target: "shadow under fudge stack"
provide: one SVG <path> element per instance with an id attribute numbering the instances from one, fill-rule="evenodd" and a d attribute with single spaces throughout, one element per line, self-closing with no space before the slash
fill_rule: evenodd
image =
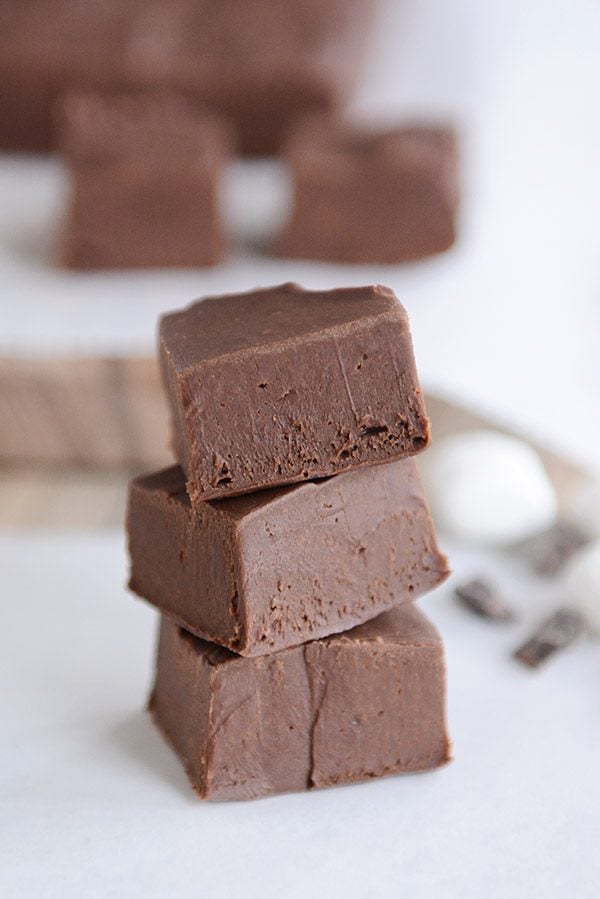
<path id="1" fill-rule="evenodd" d="M 424 493 L 412 456 L 428 445 L 429 426 L 419 387 L 406 313 L 391 290 L 380 286 L 312 292 L 287 284 L 251 293 L 210 298 L 163 318 L 160 330 L 161 365 L 174 419 L 174 445 L 180 466 L 134 480 L 130 489 L 128 521 L 132 590 L 158 608 L 162 615 L 155 682 L 149 705 L 155 721 L 179 755 L 199 796 L 213 799 L 242 799 L 436 767 L 450 758 L 445 721 L 445 673 L 442 643 L 436 630 L 411 602 L 446 579 L 448 562 L 438 549 Z"/>

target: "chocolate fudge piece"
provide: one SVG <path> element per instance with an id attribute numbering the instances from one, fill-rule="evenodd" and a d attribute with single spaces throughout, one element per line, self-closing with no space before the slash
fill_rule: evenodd
<path id="1" fill-rule="evenodd" d="M 298 116 L 308 112 L 333 110 L 345 100 L 356 78 L 377 3 L 373 0 L 290 0 L 276 3 L 271 0 L 246 0 L 242 3 L 224 3 L 220 0 L 153 0 L 142 13 L 133 19 L 128 37 L 125 63 L 127 75 L 132 83 L 147 87 L 168 85 L 231 117 L 239 131 L 242 149 L 246 153 L 260 154 L 276 152 L 287 127 Z"/>
<path id="2" fill-rule="evenodd" d="M 191 508 L 180 467 L 135 479 L 130 486 L 128 521 L 132 589 L 191 632 L 247 656 L 261 655 L 352 627 L 393 606 L 412 600 L 441 583 L 448 574 L 447 560 L 438 549 L 429 512 L 413 459 L 348 472 L 337 477 L 202 504 L 196 509 Z"/>
<path id="3" fill-rule="evenodd" d="M 308 292 L 293 283 L 249 293 L 210 298 L 162 318 L 160 329 L 161 364 L 174 418 L 174 444 L 177 457 L 187 476 L 187 488 L 193 505 L 206 500 L 333 474 L 365 464 L 383 462 L 411 455 L 423 449 L 429 441 L 429 426 L 418 381 L 407 315 L 392 290 L 379 286 Z"/>
<path id="4" fill-rule="evenodd" d="M 251 799 L 278 793 L 355 782 L 379 776 L 432 769 L 449 761 L 450 750 L 445 721 L 445 668 L 442 642 L 436 630 L 414 606 L 392 610 L 346 633 L 253 659 L 242 658 L 190 635 L 165 617 L 161 621 L 156 678 L 149 706 L 155 721 L 180 757 L 198 797 L 217 800 Z"/>
<path id="5" fill-rule="evenodd" d="M 355 263 L 398 263 L 422 258 L 448 249 L 455 242 L 455 222 L 458 200 L 456 144 L 452 132 L 444 128 L 414 127 L 375 132 L 362 131 L 343 124 L 312 120 L 295 128 L 288 141 L 284 155 L 292 169 L 295 187 L 295 203 L 291 218 L 276 249 L 285 256 Z"/>
<path id="6" fill-rule="evenodd" d="M 79 268 L 162 266 L 197 266 L 214 264 L 222 257 L 224 240 L 220 227 L 217 190 L 220 173 L 228 152 L 228 138 L 220 123 L 193 108 L 183 99 L 173 96 L 122 95 L 107 97 L 91 94 L 76 94 L 66 98 L 60 109 L 61 148 L 70 166 L 72 189 L 62 251 L 62 261 L 68 266 Z"/>

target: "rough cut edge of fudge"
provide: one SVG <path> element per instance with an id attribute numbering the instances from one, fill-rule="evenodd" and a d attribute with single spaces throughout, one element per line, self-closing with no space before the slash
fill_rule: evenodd
<path id="1" fill-rule="evenodd" d="M 193 503 L 336 474 L 356 467 L 404 458 L 422 451 L 429 444 L 429 424 L 417 374 L 408 316 L 392 290 L 381 285 L 308 292 L 292 282 L 247 293 L 210 297 L 162 317 L 160 325 L 160 354 L 162 374 L 173 414 L 175 454 L 187 477 L 187 491 Z"/>
<path id="2" fill-rule="evenodd" d="M 347 472 L 332 478 L 254 493 L 241 497 L 204 503 L 193 509 L 186 492 L 183 472 L 177 467 L 134 479 L 130 486 L 127 519 L 131 564 L 130 589 L 193 634 L 251 658 L 352 628 L 390 608 L 413 600 L 443 583 L 449 572 L 447 559 L 439 550 L 424 491 L 413 458 Z"/>
<path id="3" fill-rule="evenodd" d="M 275 254 L 282 256 L 340 262 L 394 264 L 422 259 L 448 250 L 456 241 L 459 197 L 458 141 L 455 130 L 449 126 L 420 123 L 377 129 L 358 124 L 354 125 L 336 117 L 306 116 L 289 129 L 282 152 L 292 171 L 294 184 L 294 201 L 290 217 L 274 245 Z"/>
<path id="4" fill-rule="evenodd" d="M 148 705 L 155 722 L 180 759 L 199 798 L 219 800 L 252 799 L 279 793 L 353 783 L 391 774 L 426 771 L 443 765 L 451 759 L 451 747 L 446 728 L 445 695 L 446 677 L 443 646 L 437 630 L 413 605 L 388 612 L 346 633 L 255 659 L 245 659 L 194 637 L 164 617 L 161 622 L 155 683 Z"/>

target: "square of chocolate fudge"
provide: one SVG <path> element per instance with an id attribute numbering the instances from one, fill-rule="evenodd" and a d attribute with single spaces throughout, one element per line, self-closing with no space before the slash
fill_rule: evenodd
<path id="1" fill-rule="evenodd" d="M 242 658 L 193 636 L 165 617 L 161 623 L 155 682 L 149 705 L 154 720 L 179 756 L 199 798 L 215 800 L 252 799 L 272 794 L 351 783 L 385 775 L 429 770 L 442 765 L 451 758 L 445 718 L 445 662 L 442 642 L 433 625 L 412 605 L 384 613 L 351 631 L 254 659 Z"/>
<path id="2" fill-rule="evenodd" d="M 416 371 L 408 318 L 395 293 L 386 287 L 374 286 L 308 292 L 293 283 L 247 293 L 210 298 L 163 317 L 160 326 L 160 351 L 163 374 L 173 414 L 175 454 L 187 477 L 187 487 L 192 503 L 333 474 L 365 464 L 385 462 L 415 454 L 429 443 L 429 426 Z"/>
<path id="3" fill-rule="evenodd" d="M 294 204 L 291 217 L 280 238 L 277 249 L 284 256 L 352 263 L 373 263 L 390 264 L 419 259 L 447 250 L 455 242 L 458 186 L 456 141 L 452 132 L 446 128 L 412 127 L 370 132 L 342 124 L 312 120 L 296 127 L 288 138 L 284 155 L 291 168 L 294 182 Z"/>
<path id="4" fill-rule="evenodd" d="M 223 255 L 224 243 L 218 205 L 218 184 L 229 146 L 226 131 L 213 117 L 192 107 L 187 101 L 175 96 L 72 94 L 61 102 L 58 115 L 60 147 L 68 165 L 71 181 L 71 193 L 61 250 L 61 261 L 71 268 L 104 268 L 182 266 L 202 266 L 216 263 Z"/>
<path id="5" fill-rule="evenodd" d="M 130 486 L 128 520 L 132 589 L 192 633 L 246 656 L 261 655 L 351 628 L 398 604 L 409 602 L 443 582 L 448 573 L 447 560 L 438 548 L 429 511 L 413 459 L 353 470 L 332 478 L 254 493 L 241 497 L 202 503 L 195 509 L 190 505 L 180 467 L 135 479 Z"/>

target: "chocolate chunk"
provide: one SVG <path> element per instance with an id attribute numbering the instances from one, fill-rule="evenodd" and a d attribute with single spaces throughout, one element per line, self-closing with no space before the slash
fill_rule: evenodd
<path id="1" fill-rule="evenodd" d="M 217 189 L 220 172 L 227 155 L 227 136 L 218 122 L 174 96 L 148 97 L 124 95 L 109 98 L 91 94 L 68 96 L 61 109 L 61 146 L 70 166 L 72 189 L 62 255 L 64 264 L 78 268 L 160 266 L 194 266 L 213 264 L 223 255 L 223 241 L 219 219 Z"/>
<path id="2" fill-rule="evenodd" d="M 427 505 L 413 459 L 349 472 L 334 478 L 202 504 L 194 511 L 190 506 L 181 469 L 174 468 L 131 482 L 128 521 L 132 589 L 193 633 L 248 656 L 260 655 L 350 628 L 395 605 L 408 602 L 442 582 L 448 574 L 447 561 L 438 550 Z"/>
<path id="3" fill-rule="evenodd" d="M 474 579 L 455 587 L 454 594 L 457 600 L 464 606 L 479 616 L 492 620 L 501 621 L 509 621 L 515 617 L 513 611 L 498 595 L 492 586 L 487 582 L 481 579 Z"/>
<path id="4" fill-rule="evenodd" d="M 429 442 L 429 426 L 416 372 L 407 315 L 392 291 L 380 286 L 306 292 L 293 283 L 254 292 L 208 299 L 162 318 L 160 329 L 161 363 L 174 418 L 174 447 L 187 477 L 187 487 L 192 503 L 333 474 L 366 464 L 389 461 L 421 451 Z"/>
<path id="5" fill-rule="evenodd" d="M 335 123 L 312 121 L 295 129 L 287 144 L 285 155 L 292 169 L 295 188 L 295 203 L 291 219 L 277 249 L 284 256 L 357 263 L 397 263 L 422 258 L 448 249 L 455 242 L 458 187 L 456 143 L 451 131 L 441 128 L 416 127 L 369 133 Z"/>
<path id="6" fill-rule="evenodd" d="M 451 757 L 445 722 L 445 669 L 442 643 L 434 627 L 412 606 L 387 612 L 352 631 L 255 659 L 244 659 L 192 636 L 164 617 L 161 624 L 155 683 L 149 705 L 155 721 L 180 757 L 198 797 L 217 800 L 250 799 L 271 794 L 353 782 L 396 773 L 427 770 L 444 764 Z"/>
<path id="7" fill-rule="evenodd" d="M 535 668 L 556 652 L 568 646 L 578 638 L 584 630 L 584 621 L 582 617 L 577 611 L 569 609 L 559 609 L 536 630 L 532 637 L 514 652 L 514 657 L 529 667 Z"/>
<path id="8" fill-rule="evenodd" d="M 567 522 L 558 522 L 554 526 L 520 544 L 520 549 L 530 562 L 535 571 L 543 575 L 550 576 L 558 573 L 569 559 L 583 546 L 589 542 L 589 537 L 574 525 Z"/>

